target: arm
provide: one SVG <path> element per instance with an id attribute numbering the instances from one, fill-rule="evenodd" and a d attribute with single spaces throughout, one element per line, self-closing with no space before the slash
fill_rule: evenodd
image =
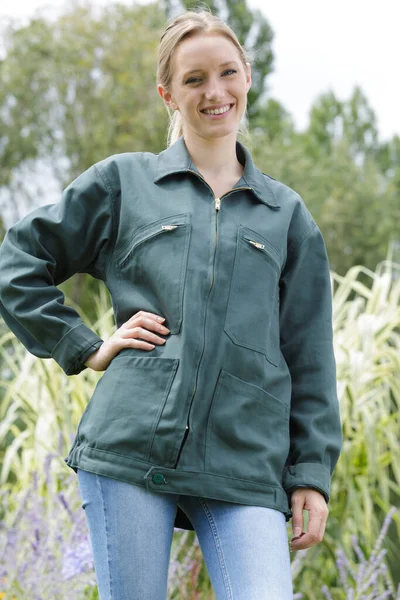
<path id="1" fill-rule="evenodd" d="M 281 280 L 281 301 L 280 308 L 281 348 L 292 378 L 292 397 L 290 417 L 290 431 L 291 445 L 284 472 L 283 485 L 290 498 L 296 488 L 312 488 L 320 492 L 328 503 L 330 492 L 330 479 L 340 453 L 342 439 L 336 383 L 336 369 L 333 345 L 332 318 L 332 295 L 328 260 L 322 236 L 314 221 L 309 217 L 301 235 L 291 242 Z"/>
<path id="2" fill-rule="evenodd" d="M 43 206 L 31 212 L 9 229 L 0 248 L 0 312 L 5 322 L 31 353 L 42 358 L 54 358 L 68 375 L 76 374 L 84 369 L 86 359 L 102 345 L 103 340 L 84 324 L 78 313 L 72 308 L 64 304 L 64 295 L 56 286 L 78 272 L 86 272 L 100 279 L 104 278 L 111 246 L 114 240 L 113 194 L 107 180 L 97 166 L 92 166 L 68 186 L 57 204 Z"/>

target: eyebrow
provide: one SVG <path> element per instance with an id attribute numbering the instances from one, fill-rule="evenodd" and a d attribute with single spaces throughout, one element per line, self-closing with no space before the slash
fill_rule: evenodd
<path id="1" fill-rule="evenodd" d="M 203 69 L 201 68 L 197 68 L 186 72 L 183 74 L 183 77 L 187 77 L 191 73 L 203 71 Z M 227 61 L 225 62 L 220 64 L 219 67 L 221 67 L 226 66 L 230 64 L 233 64 L 237 66 L 239 64 L 235 61 Z"/>

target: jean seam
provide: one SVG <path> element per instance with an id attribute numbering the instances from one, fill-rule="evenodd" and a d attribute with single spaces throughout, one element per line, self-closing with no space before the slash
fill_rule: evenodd
<path id="1" fill-rule="evenodd" d="M 100 493 L 103 511 L 105 526 L 106 545 L 107 557 L 108 572 L 109 588 L 109 594 L 110 600 L 112 600 L 112 588 L 111 575 L 110 558 L 109 545 L 108 526 L 104 499 L 100 481 L 96 473 L 96 480 Z"/>
<path id="2" fill-rule="evenodd" d="M 216 550 L 223 578 L 225 589 L 227 593 L 227 600 L 234 600 L 232 590 L 230 583 L 223 552 L 218 535 L 218 533 L 215 521 L 213 518 L 211 511 L 207 504 L 203 498 L 198 498 L 201 505 L 207 517 L 211 529 Z"/>

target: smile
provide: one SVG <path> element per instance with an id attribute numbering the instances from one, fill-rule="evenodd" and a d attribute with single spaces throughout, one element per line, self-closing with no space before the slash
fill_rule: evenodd
<path id="1" fill-rule="evenodd" d="M 201 111 L 204 114 L 208 115 L 217 116 L 222 115 L 230 111 L 233 105 L 229 104 L 225 106 L 217 109 L 205 109 Z"/>

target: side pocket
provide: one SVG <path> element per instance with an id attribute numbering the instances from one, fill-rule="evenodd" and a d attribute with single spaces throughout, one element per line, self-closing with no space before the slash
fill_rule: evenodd
<path id="1" fill-rule="evenodd" d="M 178 368 L 179 359 L 170 359 L 132 356 L 127 350 L 114 358 L 98 383 L 90 401 L 91 407 L 82 418 L 79 428 L 80 441 L 92 447 L 134 458 L 147 460 L 158 419 L 162 411 Z"/>
<path id="2" fill-rule="evenodd" d="M 278 399 L 259 387 L 244 381 L 226 372 L 221 370 L 215 390 L 207 426 L 205 460 L 205 468 L 208 472 L 280 486 L 285 462 L 289 449 L 289 407 Z"/>

